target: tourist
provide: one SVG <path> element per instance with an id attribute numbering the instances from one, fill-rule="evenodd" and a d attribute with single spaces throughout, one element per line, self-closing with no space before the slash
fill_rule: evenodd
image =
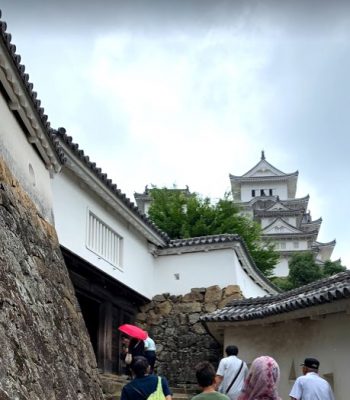
<path id="1" fill-rule="evenodd" d="M 120 358 L 124 363 L 123 369 L 123 373 L 127 375 L 129 377 L 131 377 L 132 374 L 131 373 L 130 365 L 126 364 L 125 359 L 128 353 L 128 349 L 130 344 L 130 338 L 123 336 L 122 335 L 121 343 L 121 347 Z"/>
<path id="2" fill-rule="evenodd" d="M 147 359 L 149 363 L 150 367 L 150 373 L 153 373 L 154 371 L 154 367 L 156 359 L 156 346 L 154 340 L 150 337 L 149 336 L 144 340 L 144 344 L 145 356 Z"/>
<path id="3" fill-rule="evenodd" d="M 131 366 L 135 378 L 130 382 L 123 387 L 120 400 L 145 400 L 152 394 L 157 391 L 164 395 L 166 400 L 171 400 L 172 396 L 167 380 L 163 377 L 159 377 L 155 375 L 149 374 L 149 364 L 146 358 L 142 356 L 136 356 Z"/>
<path id="4" fill-rule="evenodd" d="M 200 363 L 196 366 L 196 376 L 198 384 L 201 389 L 201 393 L 193 397 L 192 400 L 230 400 L 227 396 L 221 393 L 216 391 L 216 387 L 215 370 L 213 366 L 209 362 L 205 361 Z"/>
<path id="5" fill-rule="evenodd" d="M 252 364 L 238 400 L 281 400 L 277 391 L 277 386 L 279 381 L 280 373 L 279 367 L 276 361 L 272 357 L 266 356 L 262 356 L 255 359 Z"/>
<path id="6" fill-rule="evenodd" d="M 293 400 L 334 400 L 334 396 L 331 388 L 328 382 L 324 379 L 319 376 L 318 371 L 320 363 L 317 359 L 313 358 L 305 358 L 302 368 L 303 376 L 297 378 L 290 393 L 290 398 Z"/>
<path id="7" fill-rule="evenodd" d="M 138 356 L 142 356 L 146 355 L 144 353 L 145 348 L 144 347 L 144 341 L 139 339 L 133 338 L 131 338 L 129 343 L 128 352 L 129 353 L 132 355 L 132 359 L 133 359 Z"/>
<path id="8" fill-rule="evenodd" d="M 231 400 L 235 400 L 237 399 L 242 388 L 244 383 L 244 380 L 248 372 L 248 368 L 245 362 L 241 360 L 237 357 L 238 353 L 238 347 L 234 345 L 228 345 L 225 350 L 227 356 L 220 361 L 218 369 L 216 375 L 216 381 L 219 388 L 219 392 L 227 395 Z"/>

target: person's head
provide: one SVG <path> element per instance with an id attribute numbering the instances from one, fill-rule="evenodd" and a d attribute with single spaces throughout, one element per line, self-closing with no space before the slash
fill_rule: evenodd
<path id="1" fill-rule="evenodd" d="M 141 356 L 136 356 L 134 359 L 133 363 L 131 364 L 131 368 L 136 377 L 142 377 L 149 373 L 149 368 L 150 368 L 148 360 L 145 357 Z"/>
<path id="2" fill-rule="evenodd" d="M 317 359 L 309 357 L 310 358 L 305 358 L 304 362 L 305 363 L 301 364 L 303 373 L 305 375 L 309 372 L 316 372 L 317 374 L 319 367 L 320 363 L 319 362 Z"/>
<path id="3" fill-rule="evenodd" d="M 237 356 L 238 354 L 238 347 L 234 345 L 230 345 L 226 347 L 225 351 L 228 357 L 229 356 Z"/>
<path id="4" fill-rule="evenodd" d="M 122 336 L 122 344 L 126 345 L 127 346 L 128 346 L 130 342 L 130 338 L 125 336 Z"/>
<path id="5" fill-rule="evenodd" d="M 262 356 L 255 359 L 251 365 L 250 369 L 242 390 L 242 395 L 238 398 L 241 400 L 252 400 L 263 395 L 272 400 L 279 399 L 277 391 L 277 386 L 279 381 L 280 373 L 279 367 L 276 361 L 272 357 L 266 356 Z"/>
<path id="6" fill-rule="evenodd" d="M 197 381 L 199 386 L 203 388 L 213 385 L 215 382 L 215 375 L 216 373 L 214 367 L 207 361 L 205 361 L 198 364 L 197 364 L 195 368 Z"/>

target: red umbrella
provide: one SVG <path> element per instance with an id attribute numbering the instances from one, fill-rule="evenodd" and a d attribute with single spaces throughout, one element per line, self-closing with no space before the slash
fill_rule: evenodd
<path id="1" fill-rule="evenodd" d="M 118 327 L 119 331 L 120 331 L 132 337 L 137 339 L 144 340 L 148 337 L 148 333 L 142 329 L 134 325 L 128 324 L 124 324 Z"/>

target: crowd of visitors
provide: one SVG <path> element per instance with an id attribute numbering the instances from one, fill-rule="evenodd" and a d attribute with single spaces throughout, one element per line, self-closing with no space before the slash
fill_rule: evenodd
<path id="1" fill-rule="evenodd" d="M 217 370 L 207 361 L 199 363 L 196 367 L 196 377 L 201 393 L 193 397 L 192 400 L 282 400 L 278 393 L 278 386 L 280 375 L 280 368 L 276 361 L 270 356 L 260 356 L 253 361 L 249 369 L 246 363 L 238 358 L 238 346 L 230 345 L 225 348 L 226 356 L 220 362 Z M 156 359 L 156 347 L 154 341 L 148 337 L 144 341 L 134 339 L 122 341 L 129 345 L 122 350 L 121 358 L 126 362 L 131 381 L 122 390 L 121 400 L 171 400 L 172 396 L 167 380 L 163 377 L 157 377 L 154 373 L 154 367 Z M 318 374 L 320 362 L 314 358 L 305 358 L 302 368 L 303 376 L 297 378 L 289 394 L 291 400 L 335 400 L 330 384 Z M 126 358 L 131 353 L 130 362 Z"/>

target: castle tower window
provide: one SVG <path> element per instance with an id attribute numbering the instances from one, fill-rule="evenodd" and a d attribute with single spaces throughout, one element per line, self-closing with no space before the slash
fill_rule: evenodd
<path id="1" fill-rule="evenodd" d="M 255 192 L 254 188 L 251 192 L 251 196 L 254 197 L 255 197 Z"/>
<path id="2" fill-rule="evenodd" d="M 272 196 L 273 196 L 273 189 L 269 189 L 269 195 Z"/>
<path id="3" fill-rule="evenodd" d="M 260 196 L 265 196 L 266 194 L 265 195 L 265 190 L 264 189 L 260 189 Z"/>

